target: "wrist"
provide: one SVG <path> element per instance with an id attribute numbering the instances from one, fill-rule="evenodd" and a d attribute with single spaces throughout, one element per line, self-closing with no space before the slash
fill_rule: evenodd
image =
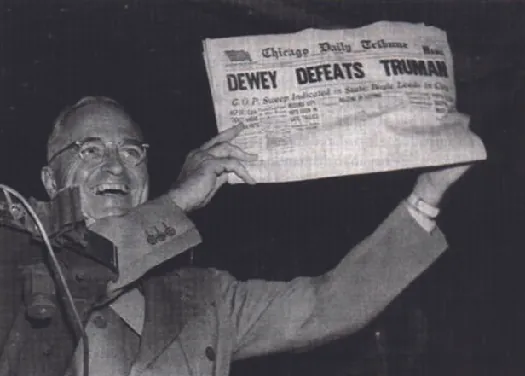
<path id="1" fill-rule="evenodd" d="M 423 174 L 418 180 L 412 192 L 412 195 L 419 197 L 422 201 L 429 205 L 433 207 L 438 208 L 441 202 L 443 196 L 446 190 L 446 188 L 443 189 L 433 184 L 426 174 Z"/>
<path id="2" fill-rule="evenodd" d="M 173 188 L 168 191 L 168 196 L 174 204 L 178 206 L 179 208 L 185 212 L 188 212 L 188 204 L 180 190 L 176 188 Z"/>
<path id="3" fill-rule="evenodd" d="M 440 211 L 438 208 L 427 202 L 422 198 L 413 192 L 406 200 L 407 209 L 410 214 L 419 225 L 426 231 L 430 233 L 436 226 L 436 218 Z"/>
<path id="4" fill-rule="evenodd" d="M 434 220 L 439 215 L 440 209 L 435 206 L 429 203 L 424 199 L 413 192 L 406 200 L 409 207 L 418 212 L 422 215 L 429 219 Z"/>
<path id="5" fill-rule="evenodd" d="M 435 219 L 429 217 L 425 214 L 424 214 L 416 208 L 411 205 L 407 199 L 406 204 L 406 206 L 409 213 L 412 217 L 423 229 L 429 233 L 431 233 L 434 229 L 436 227 L 436 223 Z"/>

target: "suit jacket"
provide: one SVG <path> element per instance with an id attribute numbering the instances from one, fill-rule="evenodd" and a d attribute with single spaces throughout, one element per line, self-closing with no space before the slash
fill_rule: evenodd
<path id="1" fill-rule="evenodd" d="M 446 241 L 438 228 L 428 234 L 409 214 L 404 204 L 399 205 L 374 233 L 349 252 L 334 269 L 318 277 L 299 277 L 287 282 L 273 282 L 257 280 L 239 281 L 227 273 L 218 270 L 185 268 L 164 276 L 144 275 L 150 268 L 198 243 L 200 239 L 195 229 L 182 212 L 164 197 L 139 207 L 128 216 L 109 219 L 94 230 L 116 243 L 120 253 L 129 251 L 119 279 L 110 288 L 118 294 L 131 282 L 140 281 L 145 304 L 145 317 L 141 338 L 106 304 L 92 314 L 86 327 L 89 338 L 90 376 L 109 375 L 154 376 L 171 375 L 228 375 L 231 361 L 238 359 L 312 346 L 355 332 L 364 326 L 378 314 L 446 249 Z M 44 370 L 50 375 L 63 375 L 63 368 L 54 368 L 48 364 L 54 354 L 68 353 L 72 341 L 55 341 L 53 345 L 30 355 L 29 350 L 21 355 L 24 361 L 17 375 L 42 375 Z M 68 374 L 82 375 L 81 371 L 73 367 Z M 155 243 L 148 235 L 157 234 Z M 78 358 L 73 364 L 82 364 Z"/>
<path id="2" fill-rule="evenodd" d="M 182 376 L 205 375 L 228 376 L 231 361 L 281 351 L 315 346 L 327 341 L 353 333 L 363 327 L 378 314 L 446 249 L 445 239 L 438 228 L 430 234 L 422 229 L 407 211 L 405 205 L 401 203 L 374 233 L 351 251 L 336 268 L 319 277 L 299 277 L 287 282 L 272 282 L 259 280 L 239 281 L 227 273 L 212 269 L 181 269 L 170 275 L 143 279 L 143 292 L 145 300 L 145 320 L 140 341 L 122 342 L 123 333 L 131 331 L 109 308 L 104 314 L 107 326 L 102 329 L 94 325 L 89 327 L 93 338 L 100 336 L 100 347 L 95 338 L 91 346 L 99 349 L 98 355 L 92 354 L 93 375 L 114 375 L 151 376 L 174 375 Z"/>

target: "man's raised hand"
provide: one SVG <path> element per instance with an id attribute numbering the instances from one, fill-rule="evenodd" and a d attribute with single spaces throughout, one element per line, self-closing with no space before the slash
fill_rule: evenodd
<path id="1" fill-rule="evenodd" d="M 458 180 L 471 168 L 473 163 L 471 162 L 458 165 L 448 166 L 438 168 L 432 171 L 426 172 L 420 175 L 413 190 L 414 194 L 421 198 L 427 203 L 435 207 L 438 207 L 444 195 L 451 185 L 452 185 Z"/>
<path id="2" fill-rule="evenodd" d="M 231 143 L 243 130 L 243 125 L 237 125 L 222 132 L 198 148 L 190 152 L 174 185 L 169 194 L 173 201 L 180 207 L 187 212 L 203 207 L 211 200 L 217 191 L 227 180 L 227 173 L 234 173 L 247 184 L 255 184 L 255 180 L 250 175 L 242 162 L 257 160 L 257 155 L 247 153 Z"/>

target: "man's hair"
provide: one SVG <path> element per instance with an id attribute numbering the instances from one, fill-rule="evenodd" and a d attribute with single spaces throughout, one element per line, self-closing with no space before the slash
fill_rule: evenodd
<path id="1" fill-rule="evenodd" d="M 88 96 L 84 97 L 74 104 L 63 109 L 53 123 L 53 127 L 47 143 L 47 162 L 56 153 L 58 152 L 60 142 L 66 132 L 66 125 L 68 117 L 81 108 L 93 104 L 101 104 L 113 107 L 122 111 L 125 112 L 125 111 L 122 105 L 116 101 L 108 97 L 100 96 Z"/>

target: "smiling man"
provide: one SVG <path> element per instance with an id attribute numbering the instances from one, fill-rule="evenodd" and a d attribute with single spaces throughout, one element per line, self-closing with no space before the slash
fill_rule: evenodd
<path id="1" fill-rule="evenodd" d="M 227 375 L 233 360 L 315 345 L 356 332 L 375 317 L 446 249 L 445 239 L 435 224 L 439 203 L 447 188 L 463 175 L 467 167 L 459 166 L 421 175 L 410 197 L 399 205 L 371 236 L 349 252 L 334 269 L 319 277 L 298 277 L 285 283 L 256 280 L 240 282 L 227 273 L 213 269 L 181 268 L 169 274 L 158 275 L 153 268 L 201 242 L 198 231 L 184 213 L 203 207 L 226 181 L 228 172 L 236 174 L 247 183 L 255 183 L 242 164 L 255 158 L 229 143 L 242 129 L 235 128 L 225 131 L 189 154 L 175 185 L 166 195 L 148 202 L 147 148 L 139 128 L 117 103 L 107 98 L 87 97 L 63 112 L 56 121 L 48 146 L 48 164 L 42 171 L 43 182 L 51 198 L 64 188 L 79 187 L 83 211 L 90 229 L 109 240 L 118 251 L 118 274 L 105 288 L 107 293 L 102 298 L 93 296 L 83 300 L 85 328 L 89 341 L 89 375 L 140 375 L 145 376 L 180 375 Z M 81 341 L 37 333 L 41 329 L 19 325 L 27 331 L 15 332 L 12 338 L 29 337 L 19 356 L 9 358 L 10 375 L 83 375 L 85 349 Z M 81 273 L 69 268 L 74 292 L 90 291 L 96 282 L 100 267 Z M 64 330 L 67 315 L 62 312 L 53 322 Z"/>
<path id="2" fill-rule="evenodd" d="M 148 191 L 148 175 L 145 160 L 148 145 L 144 143 L 140 129 L 116 102 L 106 98 L 98 99 L 88 97 L 64 111 L 57 120 L 48 142 L 48 165 L 42 169 L 42 179 L 49 196 L 54 197 L 60 188 L 75 186 L 79 187 L 86 216 L 93 219 L 98 219 L 110 216 L 121 215 L 130 209 L 147 200 Z"/>

